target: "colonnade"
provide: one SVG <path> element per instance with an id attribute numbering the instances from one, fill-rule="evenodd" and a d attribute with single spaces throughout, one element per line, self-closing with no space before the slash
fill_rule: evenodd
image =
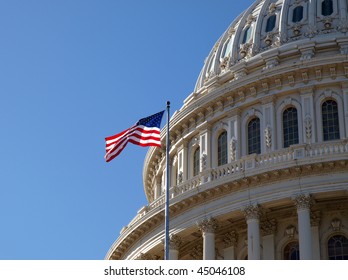
<path id="1" fill-rule="evenodd" d="M 270 260 L 275 259 L 275 250 L 274 237 L 276 226 L 275 220 L 268 220 L 260 226 L 260 221 L 262 213 L 262 208 L 258 205 L 251 205 L 251 204 L 242 209 L 247 223 L 247 242 L 248 248 L 247 255 L 249 260 L 260 260 L 261 258 Z M 313 240 L 312 236 L 316 239 L 315 229 L 316 227 L 312 228 L 310 215 L 311 199 L 309 195 L 300 194 L 293 198 L 297 211 L 300 259 L 304 260 L 319 259 L 319 255 L 313 254 L 312 246 Z M 201 232 L 203 240 L 203 260 L 212 260 L 216 259 L 216 247 L 215 237 L 218 226 L 218 222 L 215 218 L 211 217 L 196 223 Z M 236 259 L 237 232 L 233 231 L 226 234 L 223 239 L 226 247 L 223 251 L 223 259 Z M 179 249 L 182 242 L 181 238 L 177 235 L 172 235 L 170 239 L 170 259 L 177 260 L 179 256 Z M 291 233 L 292 227 L 287 230 Z M 261 236 L 261 230 L 263 234 Z"/>

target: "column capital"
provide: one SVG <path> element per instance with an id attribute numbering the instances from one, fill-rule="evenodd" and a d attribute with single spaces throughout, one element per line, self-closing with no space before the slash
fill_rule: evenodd
<path id="1" fill-rule="evenodd" d="M 226 248 L 233 246 L 235 247 L 237 243 L 238 239 L 238 235 L 236 231 L 234 229 L 233 231 L 226 233 L 223 237 L 223 242 Z"/>
<path id="2" fill-rule="evenodd" d="M 242 209 L 242 210 L 247 221 L 253 219 L 260 219 L 261 215 L 261 209 L 259 205 L 258 204 L 254 205 L 251 204 Z"/>
<path id="3" fill-rule="evenodd" d="M 179 250 L 180 247 L 182 243 L 182 241 L 181 237 L 175 234 L 171 234 L 170 236 L 169 245 L 169 249 L 174 250 Z"/>
<path id="4" fill-rule="evenodd" d="M 309 210 L 312 203 L 312 200 L 310 195 L 308 194 L 299 194 L 293 198 L 293 200 L 296 206 L 297 210 L 304 210 L 308 209 Z"/>
<path id="5" fill-rule="evenodd" d="M 199 222 L 197 222 L 197 225 L 202 233 L 214 233 L 215 231 L 218 227 L 218 222 L 215 218 L 211 217 L 209 218 L 207 220 L 207 218 Z"/>

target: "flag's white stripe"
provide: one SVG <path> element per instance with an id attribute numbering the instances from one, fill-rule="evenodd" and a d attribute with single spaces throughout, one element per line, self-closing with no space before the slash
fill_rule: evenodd
<path id="1" fill-rule="evenodd" d="M 114 155 L 118 153 L 118 151 L 122 150 L 126 145 L 128 143 L 128 139 L 126 138 L 118 143 L 118 147 L 117 148 L 106 153 L 105 157 L 106 159 L 107 160 Z M 116 145 L 115 143 L 114 147 L 114 149 Z"/>
<path id="2" fill-rule="evenodd" d="M 108 146 L 119 141 L 121 139 L 119 138 L 124 138 L 129 137 L 133 135 L 138 135 L 141 137 L 159 137 L 160 130 L 159 132 L 159 130 L 153 131 L 153 130 L 149 132 L 144 132 L 136 130 L 132 130 L 134 131 L 128 131 L 128 132 L 123 134 L 119 137 L 111 140 L 106 141 L 106 145 Z"/>
<path id="3" fill-rule="evenodd" d="M 133 134 L 128 136 L 123 139 L 127 140 L 128 138 L 128 141 L 132 139 L 133 140 L 142 144 L 151 143 L 161 144 L 160 143 L 160 135 L 156 134 L 149 134 L 145 136 L 150 137 L 152 137 L 152 139 L 143 139 L 144 135 L 145 134 L 134 133 Z M 120 141 L 117 142 L 106 147 L 106 152 L 107 152 L 115 148 L 116 145 L 118 145 Z M 141 137 L 136 137 L 135 134 L 140 136 Z"/>
<path id="4" fill-rule="evenodd" d="M 143 140 L 136 137 L 131 136 L 127 138 L 126 138 L 113 146 L 113 148 L 109 150 L 105 156 L 106 159 L 108 159 L 114 155 L 118 153 L 118 151 L 122 150 L 127 143 L 131 140 L 132 140 L 140 144 L 146 145 L 147 144 L 154 144 L 161 145 L 161 142 L 159 137 L 158 140 L 154 139 Z M 116 147 L 117 145 L 117 149 Z"/>
<path id="5" fill-rule="evenodd" d="M 144 137 L 148 136 L 152 136 L 150 135 L 155 134 L 156 136 L 156 132 L 160 133 L 160 129 L 156 127 L 151 128 L 143 126 L 135 126 L 137 127 L 130 128 L 130 129 L 126 131 L 118 137 L 114 139 L 111 139 L 106 141 L 106 145 L 108 145 L 112 143 L 117 142 L 120 138 L 125 137 L 126 137 L 126 134 L 130 134 L 135 133 L 139 135 L 141 135 L 141 133 Z M 137 128 L 143 129 L 144 131 L 142 132 L 137 130 Z M 147 131 L 149 132 L 146 132 Z"/>

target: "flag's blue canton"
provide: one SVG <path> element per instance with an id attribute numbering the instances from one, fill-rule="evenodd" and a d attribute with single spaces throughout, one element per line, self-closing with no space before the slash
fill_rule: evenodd
<path id="1" fill-rule="evenodd" d="M 138 125 L 143 125 L 147 127 L 157 127 L 159 128 L 161 123 L 162 117 L 164 113 L 164 111 L 162 111 L 160 112 L 145 118 L 139 120 L 137 124 Z"/>

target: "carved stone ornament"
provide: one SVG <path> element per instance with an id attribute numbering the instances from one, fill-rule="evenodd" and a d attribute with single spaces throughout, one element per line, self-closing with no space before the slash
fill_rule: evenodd
<path id="1" fill-rule="evenodd" d="M 173 250 L 179 250 L 180 247 L 182 243 L 182 239 L 180 238 L 181 237 L 175 234 L 172 234 L 170 237 L 169 244 L 169 248 Z"/>
<path id="2" fill-rule="evenodd" d="M 202 154 L 200 161 L 201 159 L 201 169 L 203 172 L 206 168 L 207 162 L 207 156 L 206 154 Z"/>
<path id="3" fill-rule="evenodd" d="M 192 249 L 190 255 L 194 260 L 202 260 L 203 258 L 203 250 L 202 246 L 201 246 L 198 245 L 193 248 Z"/>
<path id="4" fill-rule="evenodd" d="M 306 136 L 307 140 L 310 140 L 312 137 L 312 120 L 310 116 L 308 115 L 306 116 L 304 121 L 305 125 Z"/>
<path id="5" fill-rule="evenodd" d="M 273 34 L 272 33 L 268 33 L 264 41 L 267 46 L 270 46 L 272 44 L 273 40 Z"/>
<path id="6" fill-rule="evenodd" d="M 266 146 L 267 148 L 271 148 L 272 144 L 272 136 L 270 124 L 269 126 L 268 124 L 264 131 L 265 139 Z"/>
<path id="7" fill-rule="evenodd" d="M 177 182 L 177 184 L 181 184 L 183 181 L 183 173 L 181 170 L 178 175 Z"/>
<path id="8" fill-rule="evenodd" d="M 159 258 L 159 257 L 149 253 L 141 253 L 137 259 L 140 260 L 158 260 Z"/>
<path id="9" fill-rule="evenodd" d="M 239 54 L 240 52 L 241 58 L 245 58 L 247 55 L 251 46 L 251 44 L 245 43 L 247 44 L 242 44 L 240 47 Z"/>
<path id="10" fill-rule="evenodd" d="M 223 241 L 225 248 L 231 247 L 232 246 L 236 246 L 238 240 L 238 236 L 236 232 L 236 231 L 233 230 L 233 231 L 226 233 L 223 237 Z"/>
<path id="11" fill-rule="evenodd" d="M 215 231 L 218 227 L 218 222 L 215 218 L 211 217 L 207 219 L 205 219 L 197 223 L 197 225 L 202 233 L 214 233 Z"/>
<path id="12" fill-rule="evenodd" d="M 251 205 L 246 206 L 243 210 L 246 220 L 255 219 L 259 219 L 261 215 L 261 207 L 260 209 L 259 205 L 255 205 L 249 204 Z"/>
<path id="13" fill-rule="evenodd" d="M 310 195 L 300 194 L 294 198 L 294 202 L 298 210 L 310 209 L 312 202 Z"/>
<path id="14" fill-rule="evenodd" d="M 290 239 L 294 238 L 296 231 L 296 227 L 292 225 L 289 225 L 285 230 L 285 235 Z"/>
<path id="15" fill-rule="evenodd" d="M 230 142 L 230 153 L 231 159 L 232 161 L 236 160 L 237 143 L 237 139 L 234 137 L 233 136 Z"/>
<path id="16" fill-rule="evenodd" d="M 332 19 L 329 15 L 327 18 L 326 16 L 323 20 L 325 30 L 326 29 L 330 29 L 332 25 Z"/>
<path id="17" fill-rule="evenodd" d="M 267 220 L 262 222 L 260 226 L 260 228 L 262 235 L 270 235 L 275 233 L 277 228 L 277 223 L 275 219 L 270 219 L 272 220 Z"/>
<path id="18" fill-rule="evenodd" d="M 220 69 L 223 71 L 227 70 L 229 63 L 229 57 L 223 57 L 225 58 L 221 59 L 220 65 Z"/>
<path id="19" fill-rule="evenodd" d="M 340 231 L 341 229 L 341 220 L 337 218 L 336 218 L 332 220 L 331 223 L 331 227 L 333 231 Z"/>
<path id="20" fill-rule="evenodd" d="M 295 36 L 299 36 L 301 34 L 301 30 L 302 26 L 301 24 L 296 24 L 291 28 L 293 29 L 293 33 Z"/>

